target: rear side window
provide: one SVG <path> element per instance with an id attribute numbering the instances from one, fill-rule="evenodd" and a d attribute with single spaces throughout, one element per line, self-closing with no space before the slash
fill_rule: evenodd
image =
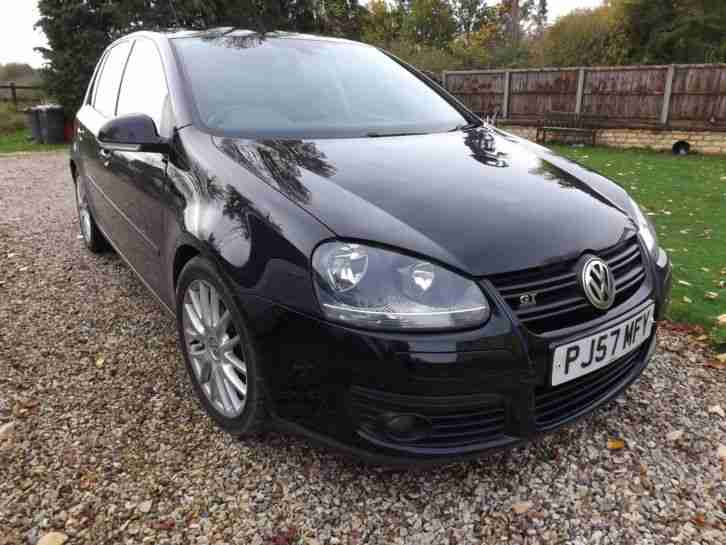
<path id="1" fill-rule="evenodd" d="M 107 117 L 113 117 L 115 113 L 119 87 L 128 55 L 130 44 L 129 42 L 122 42 L 111 49 L 107 56 L 96 87 L 94 102 L 94 107 L 98 112 Z"/>
<path id="2" fill-rule="evenodd" d="M 163 66 L 156 47 L 154 43 L 145 39 L 136 39 L 125 71 L 118 104 L 117 114 L 122 115 L 134 113 L 142 113 L 150 116 L 155 121 L 158 131 L 162 125 L 162 114 L 166 98 L 168 94 Z"/>

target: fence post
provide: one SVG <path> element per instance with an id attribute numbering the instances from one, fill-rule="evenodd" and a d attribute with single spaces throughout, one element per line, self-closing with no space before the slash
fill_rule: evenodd
<path id="1" fill-rule="evenodd" d="M 576 97 L 575 114 L 580 115 L 582 110 L 583 95 L 584 91 L 585 75 L 585 69 L 581 67 L 578 71 L 578 84 L 577 88 Z"/>
<path id="2" fill-rule="evenodd" d="M 661 124 L 665 125 L 668 123 L 673 84 L 675 72 L 675 65 L 670 65 L 667 71 L 663 101 L 660 119 Z"/>
<path id="3" fill-rule="evenodd" d="M 10 85 L 11 96 L 12 102 L 15 110 L 17 111 L 18 106 L 16 85 L 14 82 L 10 82 L 9 87 Z"/>
<path id="4" fill-rule="evenodd" d="M 502 109 L 502 119 L 508 119 L 509 109 L 510 91 L 510 87 L 511 73 L 508 69 L 504 73 L 504 87 Z"/>

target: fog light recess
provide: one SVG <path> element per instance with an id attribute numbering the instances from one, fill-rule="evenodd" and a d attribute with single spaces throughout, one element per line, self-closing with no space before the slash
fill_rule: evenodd
<path id="1" fill-rule="evenodd" d="M 381 421 L 382 430 L 391 438 L 402 442 L 410 442 L 424 439 L 430 435 L 432 426 L 428 419 L 419 415 L 406 413 L 402 414 L 389 413 L 382 416 Z"/>

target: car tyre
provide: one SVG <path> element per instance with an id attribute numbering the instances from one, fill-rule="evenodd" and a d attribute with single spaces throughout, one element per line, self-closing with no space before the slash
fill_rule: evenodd
<path id="1" fill-rule="evenodd" d="M 105 251 L 109 248 L 109 244 L 98 227 L 93 216 L 88 203 L 87 193 L 84 184 L 81 179 L 75 179 L 75 193 L 77 209 L 79 221 L 79 226 L 85 246 L 93 253 L 101 253 Z"/>
<path id="2" fill-rule="evenodd" d="M 226 283 L 209 261 L 200 257 L 195 257 L 186 264 L 180 273 L 176 293 L 176 311 L 178 334 L 188 373 L 195 392 L 203 408 L 222 429 L 235 436 L 248 436 L 264 430 L 267 418 L 265 387 L 260 368 L 259 359 L 238 303 Z"/>

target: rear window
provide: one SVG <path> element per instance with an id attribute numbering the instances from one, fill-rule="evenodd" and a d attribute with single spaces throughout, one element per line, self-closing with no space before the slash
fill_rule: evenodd
<path id="1" fill-rule="evenodd" d="M 190 85 L 199 117 L 206 128 L 229 135 L 264 137 L 330 137 L 439 132 L 453 129 L 467 122 L 461 114 L 425 83 L 408 70 L 379 50 L 362 44 L 290 37 L 262 37 L 258 35 L 220 35 L 211 37 L 178 38 L 172 41 Z"/>

